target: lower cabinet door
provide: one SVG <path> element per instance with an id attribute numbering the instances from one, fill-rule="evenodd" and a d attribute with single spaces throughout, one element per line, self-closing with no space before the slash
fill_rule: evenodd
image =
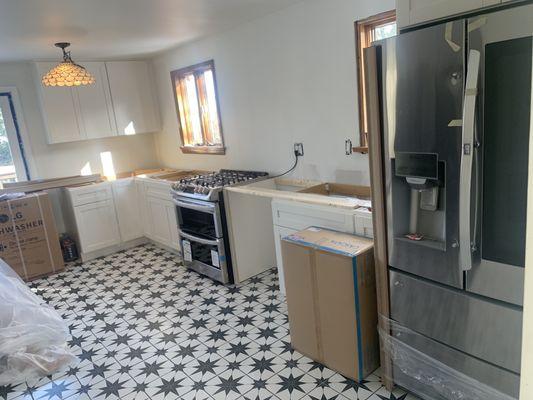
<path id="1" fill-rule="evenodd" d="M 281 242 L 282 238 L 289 235 L 297 232 L 299 230 L 274 225 L 274 229 L 275 245 L 277 266 L 279 281 L 280 292 L 285 295 L 286 291 L 285 287 L 285 283 L 283 267 L 283 262 L 281 246 Z"/>
<path id="2" fill-rule="evenodd" d="M 139 212 L 139 216 L 141 223 L 142 227 L 143 235 L 147 237 L 151 237 L 151 223 L 148 210 L 147 204 L 147 200 L 146 189 L 143 181 L 136 181 L 136 185 L 138 198 Z"/>
<path id="3" fill-rule="evenodd" d="M 126 242 L 132 240 L 137 239 L 142 237 L 144 233 L 142 217 L 142 213 L 139 212 L 139 205 L 136 182 L 132 179 L 123 179 L 113 182 L 113 193 L 122 241 Z"/>
<path id="4" fill-rule="evenodd" d="M 170 233 L 170 247 L 176 250 L 180 250 L 180 239 L 178 229 L 178 222 L 177 217 L 176 208 L 173 202 L 167 202 L 166 208 L 167 212 L 167 218 L 169 223 Z"/>
<path id="5" fill-rule="evenodd" d="M 94 203 L 82 205 L 74 207 L 75 216 L 82 252 L 87 253 L 109 247 L 120 243 L 121 239 L 113 200 L 110 199 Z"/>
<path id="6" fill-rule="evenodd" d="M 150 222 L 150 238 L 155 241 L 168 246 L 172 246 L 172 238 L 171 225 L 169 219 L 169 213 L 168 209 L 171 203 L 171 202 L 163 200 L 159 198 L 148 196 L 147 199 L 147 208 L 148 218 Z"/>

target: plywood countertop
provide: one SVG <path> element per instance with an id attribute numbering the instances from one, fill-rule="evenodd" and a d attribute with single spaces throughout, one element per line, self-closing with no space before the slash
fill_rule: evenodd
<path id="1" fill-rule="evenodd" d="M 311 204 L 321 205 L 347 209 L 355 209 L 369 206 L 369 200 L 346 196 L 331 196 L 320 194 L 302 192 L 303 190 L 308 191 L 310 188 L 323 185 L 323 182 L 307 180 L 298 180 L 274 178 L 246 185 L 230 187 L 224 189 L 230 192 L 239 193 L 290 201 L 296 201 Z"/>

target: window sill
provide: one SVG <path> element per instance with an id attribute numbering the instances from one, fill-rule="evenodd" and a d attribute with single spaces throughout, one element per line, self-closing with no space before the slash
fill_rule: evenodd
<path id="1" fill-rule="evenodd" d="M 207 154 L 224 155 L 225 153 L 226 148 L 224 147 L 208 146 L 181 146 L 180 148 L 183 153 L 188 154 Z"/>
<path id="2" fill-rule="evenodd" d="M 353 146 L 352 151 L 356 153 L 367 154 L 369 150 L 368 151 L 368 147 L 364 146 L 359 146 L 361 147 L 354 147 Z"/>

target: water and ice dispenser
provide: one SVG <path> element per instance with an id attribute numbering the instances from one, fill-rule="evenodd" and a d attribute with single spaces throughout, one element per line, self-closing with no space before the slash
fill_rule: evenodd
<path id="1" fill-rule="evenodd" d="M 438 160 L 438 154 L 432 153 L 419 153 L 397 152 L 395 159 L 391 159 L 394 176 L 392 183 L 392 202 L 394 209 L 394 234 L 397 239 L 412 241 L 422 245 L 445 250 L 446 236 L 446 206 L 445 163 Z"/>

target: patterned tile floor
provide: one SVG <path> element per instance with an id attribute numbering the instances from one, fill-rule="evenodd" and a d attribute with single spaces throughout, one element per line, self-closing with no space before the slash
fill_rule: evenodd
<path id="1" fill-rule="evenodd" d="M 291 349 L 285 303 L 279 293 L 277 275 L 273 270 L 251 279 L 241 287 L 225 287 L 182 267 L 174 255 L 151 245 L 146 245 L 86 263 L 70 266 L 64 272 L 31 283 L 32 288 L 59 311 L 68 322 L 72 335 L 70 346 L 80 362 L 61 373 L 16 386 L 0 387 L 0 399 L 31 399 L 35 400 L 80 399 L 311 399 L 409 400 L 415 398 L 399 389 L 391 393 L 381 386 L 379 375 L 373 374 L 360 383 L 349 380 Z"/>

